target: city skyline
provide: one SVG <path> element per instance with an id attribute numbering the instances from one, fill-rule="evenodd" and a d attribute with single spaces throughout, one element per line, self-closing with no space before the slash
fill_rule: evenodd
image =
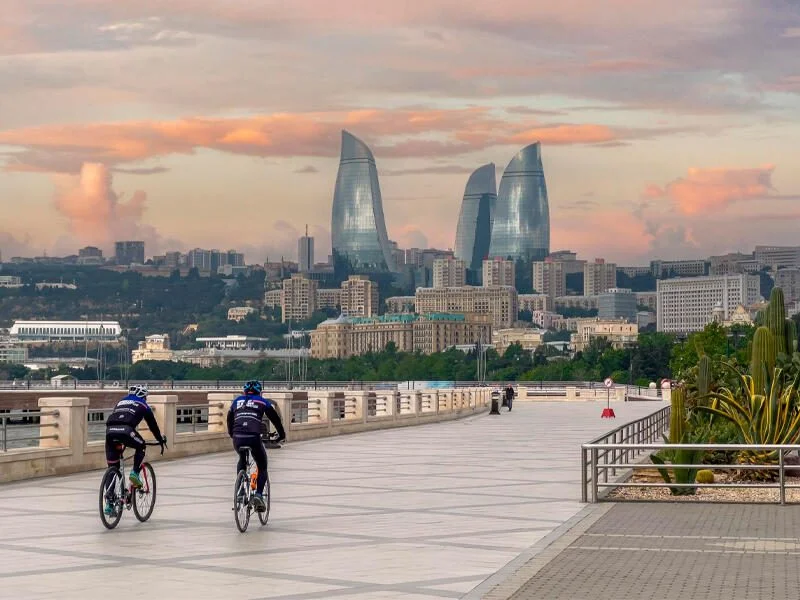
<path id="1" fill-rule="evenodd" d="M 438 1 L 377 7 L 359 0 L 330 3 L 302 0 L 293 3 L 184 1 L 169 3 L 84 0 L 7 1 L 0 36 L 0 248 L 5 256 L 69 253 L 84 245 L 101 245 L 108 254 L 115 240 L 144 239 L 153 253 L 197 247 L 238 247 L 253 261 L 292 254 L 307 222 L 321 257 L 329 251 L 330 206 L 341 129 L 353 130 L 378 157 L 388 237 L 404 247 L 453 247 L 466 177 L 482 163 L 502 164 L 520 148 L 539 140 L 546 154 L 552 249 L 564 248 L 626 264 L 746 250 L 761 242 L 791 246 L 800 216 L 800 171 L 794 145 L 800 133 L 800 74 L 795 65 L 800 43 L 800 7 L 776 0 L 683 0 L 664 7 L 643 0 L 577 1 L 555 6 L 506 0 L 487 6 Z M 243 235 L 243 221 L 261 225 Z"/>

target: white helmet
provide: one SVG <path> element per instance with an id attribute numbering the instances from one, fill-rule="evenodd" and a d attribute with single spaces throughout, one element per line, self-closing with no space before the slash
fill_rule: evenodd
<path id="1" fill-rule="evenodd" d="M 146 399 L 148 394 L 148 389 L 146 385 L 142 384 L 137 384 L 129 387 L 129 394 L 142 399 Z"/>

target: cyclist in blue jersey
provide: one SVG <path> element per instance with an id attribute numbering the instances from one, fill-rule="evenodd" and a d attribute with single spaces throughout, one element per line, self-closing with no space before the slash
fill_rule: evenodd
<path id="1" fill-rule="evenodd" d="M 263 500 L 263 491 L 267 477 L 267 456 L 261 438 L 263 416 L 267 416 L 277 430 L 279 443 L 287 437 L 279 414 L 269 401 L 261 396 L 263 386 L 257 381 L 248 381 L 243 388 L 243 394 L 233 401 L 227 416 L 227 430 L 232 439 L 235 450 L 239 453 L 240 448 L 249 447 L 258 469 L 257 482 L 257 490 L 254 496 L 255 507 L 258 512 L 266 511 L 266 505 Z M 237 472 L 246 470 L 245 455 L 240 452 Z"/>

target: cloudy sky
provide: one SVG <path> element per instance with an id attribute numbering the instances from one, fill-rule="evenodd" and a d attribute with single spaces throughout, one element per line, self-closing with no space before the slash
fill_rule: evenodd
<path id="1" fill-rule="evenodd" d="M 626 264 L 749 249 L 757 243 L 800 244 L 800 3 L 793 0 L 563 0 L 554 3 L 541 0 L 226 0 L 0 0 L 0 249 L 5 257 L 22 253 L 71 253 L 87 243 L 106 245 L 118 238 L 147 239 L 148 253 L 196 247 L 244 248 L 252 262 L 296 253 L 296 237 L 307 223 L 322 249 L 329 245 L 330 211 L 342 127 L 367 141 L 377 158 L 389 235 L 404 246 L 452 247 L 460 200 L 470 170 L 493 161 L 500 171 L 523 145 L 541 140 L 550 200 L 553 250 L 571 248 L 586 257 L 603 256 Z"/>

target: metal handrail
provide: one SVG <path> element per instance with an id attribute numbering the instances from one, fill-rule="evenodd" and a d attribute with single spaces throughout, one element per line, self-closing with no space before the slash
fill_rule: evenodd
<path id="1" fill-rule="evenodd" d="M 46 416 L 59 416 L 59 410 L 26 410 L 25 412 L 19 413 L 6 413 L 0 414 L 0 431 L 2 431 L 2 442 L 0 449 L 4 452 L 8 452 L 8 437 L 9 421 L 12 419 L 22 418 L 39 419 Z M 59 435 L 57 433 L 49 435 L 26 436 L 13 438 L 15 442 L 23 442 L 47 439 L 58 439 Z M 58 428 L 58 422 L 48 423 L 40 423 L 31 423 L 11 424 L 11 428 L 36 427 L 40 429 L 49 427 Z"/>
<path id="2" fill-rule="evenodd" d="M 800 484 L 786 484 L 786 473 L 785 454 L 791 452 L 800 452 L 800 444 L 710 444 L 706 443 L 688 444 L 642 443 L 602 443 L 595 441 L 582 445 L 582 455 L 585 459 L 587 451 L 592 455 L 588 464 L 592 474 L 588 479 L 584 476 L 583 502 L 587 494 L 586 485 L 591 482 L 591 498 L 593 503 L 598 502 L 599 488 L 631 487 L 652 488 L 743 488 L 779 489 L 779 504 L 786 504 L 786 489 L 800 489 Z M 778 470 L 778 483 L 686 483 L 608 482 L 608 470 L 625 469 L 633 471 L 637 469 L 655 470 L 677 468 L 698 469 L 705 466 L 715 470 Z M 681 450 L 777 452 L 778 463 L 744 464 L 685 464 L 621 463 L 615 462 L 600 464 L 601 450 L 606 458 L 614 453 L 634 451 L 638 454 L 645 451 L 657 451 L 660 450 Z M 604 475 L 604 482 L 599 482 L 601 470 Z M 795 464 L 789 467 L 797 468 Z"/>

